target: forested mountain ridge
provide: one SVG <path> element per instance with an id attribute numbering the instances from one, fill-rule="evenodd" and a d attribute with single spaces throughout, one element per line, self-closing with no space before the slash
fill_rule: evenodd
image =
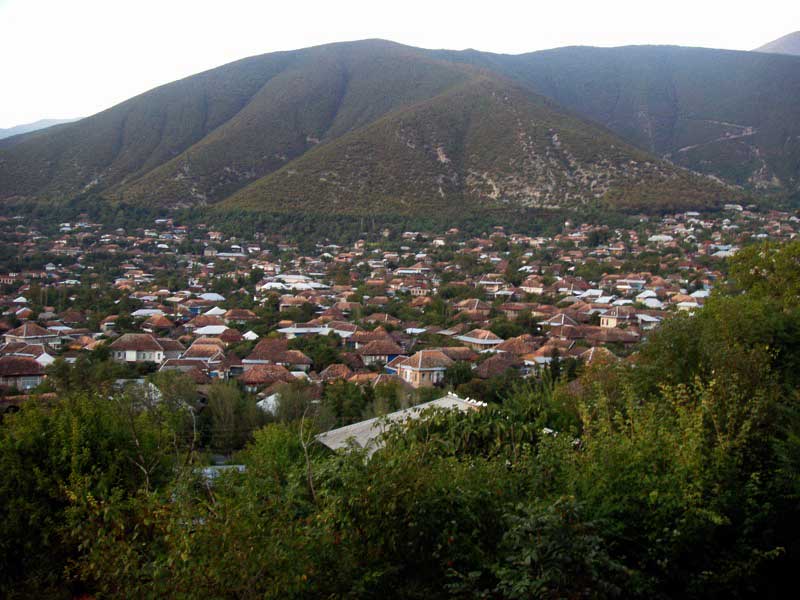
<path id="1" fill-rule="evenodd" d="M 505 205 L 544 208 L 575 206 L 598 200 L 620 207 L 647 208 L 648 203 L 676 207 L 711 205 L 735 194 L 731 190 L 678 169 L 615 138 L 613 134 L 556 111 L 551 103 L 495 76 L 482 76 L 450 89 L 432 99 L 395 113 L 310 152 L 228 198 L 221 206 L 286 212 L 321 213 L 332 211 L 345 214 L 374 213 L 412 214 L 417 211 L 441 213 L 496 208 Z"/>
<path id="2" fill-rule="evenodd" d="M 800 185 L 800 107 L 792 100 L 800 95 L 800 59 L 776 55 L 676 47 L 566 48 L 514 56 L 477 52 L 428 51 L 377 39 L 254 56 L 160 87 L 77 123 L 0 141 L 0 199 L 67 200 L 79 194 L 101 194 L 107 200 L 174 208 L 210 204 L 254 210 L 332 210 L 345 214 L 378 210 L 434 214 L 447 207 L 576 206 L 589 201 L 636 208 L 706 207 L 739 196 L 733 187 L 795 195 Z M 511 94 L 514 102 L 498 103 L 497 98 Z"/>
<path id="3" fill-rule="evenodd" d="M 171 201 L 199 204 L 223 198 L 226 190 L 241 185 L 277 167 L 318 143 L 327 133 L 332 137 L 368 121 L 405 102 L 412 102 L 465 77 L 462 68 L 427 59 L 409 60 L 417 51 L 387 42 L 343 44 L 251 57 L 155 89 L 49 135 L 32 135 L 15 138 L 0 148 L 0 197 L 24 196 L 60 199 L 91 190 L 108 192 L 112 196 L 159 197 L 165 187 Z M 150 178 L 127 193 L 129 185 L 148 174 Z"/>
<path id="4" fill-rule="evenodd" d="M 549 98 L 567 110 L 605 126 L 627 141 L 686 168 L 718 177 L 731 183 L 760 190 L 782 190 L 795 195 L 800 188 L 800 105 L 795 101 L 800 95 L 800 58 L 762 53 L 668 46 L 631 46 L 615 48 L 568 47 L 513 56 L 474 52 L 441 52 L 436 55 L 501 72 Z"/>

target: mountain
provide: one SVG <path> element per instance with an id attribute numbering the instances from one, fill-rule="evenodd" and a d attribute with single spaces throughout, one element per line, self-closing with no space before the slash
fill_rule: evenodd
<path id="1" fill-rule="evenodd" d="M 439 57 L 501 72 L 552 100 L 562 107 L 606 127 L 630 143 L 689 169 L 717 177 L 734 184 L 762 190 L 780 191 L 796 194 L 800 191 L 800 102 L 800 58 L 759 53 L 663 46 L 637 46 L 616 48 L 569 47 L 514 56 L 489 54 L 472 51 L 436 53 Z"/>
<path id="2" fill-rule="evenodd" d="M 543 207 L 575 206 L 598 200 L 628 208 L 699 206 L 712 204 L 732 193 L 711 181 L 692 176 L 631 146 L 608 132 L 556 110 L 548 101 L 493 75 L 480 75 L 451 88 L 433 98 L 387 116 L 374 123 L 317 148 L 228 198 L 223 207 L 265 210 L 272 212 L 333 213 L 452 214 L 504 206 Z"/>
<path id="3" fill-rule="evenodd" d="M 277 169 L 317 145 L 368 123 L 395 109 L 428 98 L 454 84 L 466 80 L 469 69 L 426 57 L 421 51 L 388 42 L 368 41 L 269 54 L 245 59 L 158 88 L 50 134 L 16 137 L 14 145 L 0 146 L 0 197 L 41 197 L 61 199 L 89 190 L 101 191 L 111 197 L 133 201 L 177 205 L 205 204 L 221 200 L 233 191 Z"/>
<path id="4" fill-rule="evenodd" d="M 673 47 L 569 48 L 512 56 L 470 51 L 429 51 L 377 39 L 254 56 L 160 87 L 78 122 L 0 141 L 0 198 L 66 200 L 83 193 L 98 193 L 109 200 L 154 206 L 180 207 L 213 204 L 225 209 L 354 213 L 359 211 L 426 214 L 504 206 L 577 206 L 589 202 L 636 208 L 702 207 L 741 195 L 731 185 L 792 193 L 800 189 L 800 108 L 794 100 L 800 91 L 800 59 L 778 55 Z"/>
<path id="5" fill-rule="evenodd" d="M 280 71 L 276 73 L 249 97 L 238 113 L 211 133 L 136 181 L 126 182 L 118 188 L 119 197 L 129 201 L 159 202 L 165 199 L 172 203 L 209 203 L 221 200 L 245 185 L 279 169 L 310 150 L 372 123 L 386 114 L 434 96 L 472 76 L 468 68 L 432 59 L 415 49 L 383 41 L 367 41 L 362 43 L 338 44 L 289 53 Z"/>
<path id="6" fill-rule="evenodd" d="M 755 49 L 754 52 L 774 53 L 800 56 L 800 30 L 781 37 Z"/>
<path id="7" fill-rule="evenodd" d="M 51 127 L 57 125 L 76 121 L 79 119 L 42 119 L 35 122 L 16 126 L 10 128 L 0 129 L 0 139 L 2 139 Z"/>

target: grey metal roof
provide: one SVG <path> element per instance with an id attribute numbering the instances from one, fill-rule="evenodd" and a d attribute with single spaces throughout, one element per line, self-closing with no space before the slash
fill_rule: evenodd
<path id="1" fill-rule="evenodd" d="M 476 410 L 485 405 L 485 403 L 469 399 L 464 399 L 454 394 L 450 393 L 444 397 L 391 413 L 384 416 L 366 420 L 320 434 L 315 437 L 316 440 L 331 449 L 336 450 L 347 447 L 351 441 L 358 447 L 367 449 L 370 455 L 381 446 L 382 442 L 378 439 L 392 424 L 405 421 L 409 419 L 418 419 L 423 411 L 428 408 L 455 409 L 465 412 L 471 410 Z"/>

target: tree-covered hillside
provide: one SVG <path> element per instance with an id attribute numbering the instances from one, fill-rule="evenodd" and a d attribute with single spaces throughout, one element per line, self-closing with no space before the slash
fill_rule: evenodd
<path id="1" fill-rule="evenodd" d="M 339 44 L 247 58 L 161 87 L 52 133 L 42 132 L 14 138 L 0 145 L 0 197 L 29 196 L 64 199 L 86 190 L 111 190 L 124 199 L 178 204 L 211 202 L 282 165 L 317 144 L 369 122 L 395 108 L 429 97 L 466 77 L 463 68 L 424 57 L 414 49 L 382 41 L 369 41 L 356 44 Z"/>
<path id="2" fill-rule="evenodd" d="M 274 212 L 365 214 L 442 214 L 502 207 L 575 207 L 597 202 L 626 208 L 715 206 L 739 193 L 697 176 L 693 176 L 651 156 L 578 119 L 558 112 L 548 102 L 496 77 L 479 77 L 450 89 L 432 99 L 393 113 L 373 124 L 313 150 L 227 199 L 222 206 Z"/>
<path id="3" fill-rule="evenodd" d="M 795 101 L 800 85 L 799 59 L 776 55 L 667 47 L 569 48 L 516 56 L 422 50 L 376 39 L 252 57 L 163 86 L 79 122 L 0 141 L 0 200 L 66 202 L 91 193 L 112 202 L 174 208 L 213 204 L 270 211 L 276 204 L 287 210 L 323 206 L 345 215 L 371 207 L 430 216 L 466 205 L 573 205 L 601 197 L 616 206 L 646 208 L 705 207 L 738 194 L 725 183 L 792 196 L 798 190 L 800 115 Z M 423 145 L 397 147 L 396 126 L 401 123 Z M 445 158 L 423 149 L 430 142 L 443 147 Z M 324 173 L 334 170 L 342 185 L 333 186 Z M 711 176 L 698 177 L 669 163 Z"/>
<path id="4" fill-rule="evenodd" d="M 627 141 L 696 171 L 715 175 L 735 184 L 796 193 L 800 188 L 800 105 L 795 101 L 800 95 L 800 58 L 761 53 L 666 46 L 632 46 L 615 48 L 569 47 L 514 56 L 475 52 L 441 52 L 438 56 L 502 72 L 548 97 L 564 108 L 607 127 Z"/>

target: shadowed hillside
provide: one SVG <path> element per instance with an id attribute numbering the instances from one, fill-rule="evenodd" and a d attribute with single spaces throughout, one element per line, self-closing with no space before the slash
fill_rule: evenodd
<path id="1" fill-rule="evenodd" d="M 530 207 L 575 206 L 595 201 L 609 201 L 612 205 L 629 207 L 713 205 L 732 193 L 709 181 L 694 177 L 621 141 L 609 133 L 556 111 L 543 99 L 489 75 L 475 79 L 314 150 L 228 199 L 223 205 L 278 212 L 287 211 L 307 212 L 431 214 L 511 205 Z"/>
<path id="2" fill-rule="evenodd" d="M 664 46 L 638 46 L 615 48 L 570 47 L 515 56 L 487 54 L 473 51 L 437 53 L 441 57 L 493 69 L 509 76 L 557 102 L 560 106 L 603 125 L 630 142 L 687 168 L 719 177 L 736 184 L 760 189 L 796 192 L 800 189 L 800 69 L 800 58 L 745 52 Z"/>
<path id="3" fill-rule="evenodd" d="M 701 207 L 741 195 L 730 186 L 790 194 L 800 191 L 800 59 L 780 55 L 673 47 L 565 48 L 516 56 L 483 53 L 420 50 L 376 39 L 251 57 L 155 89 L 82 121 L 0 141 L 0 199 L 65 201 L 82 194 L 99 194 L 112 201 L 174 208 L 210 204 L 251 209 L 333 211 L 348 214 L 364 210 L 408 213 L 490 206 L 576 206 L 596 201 L 618 207 L 647 208 Z"/>

